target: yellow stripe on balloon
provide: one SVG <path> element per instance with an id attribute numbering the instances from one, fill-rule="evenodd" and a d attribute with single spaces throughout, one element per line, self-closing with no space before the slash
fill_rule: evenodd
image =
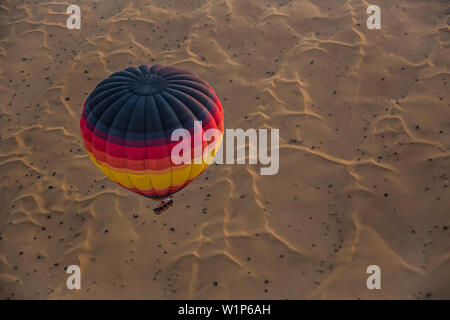
<path id="1" fill-rule="evenodd" d="M 138 173 L 130 171 L 124 171 L 122 168 L 119 172 L 116 168 L 110 166 L 106 163 L 98 161 L 91 155 L 89 155 L 90 158 L 97 167 L 109 178 L 127 188 L 136 188 L 139 190 L 153 190 L 157 191 L 166 189 L 172 186 L 176 186 L 184 184 L 187 180 L 191 180 L 198 176 L 207 165 L 205 162 L 201 164 L 189 164 L 182 166 L 184 168 L 173 170 L 173 169 L 179 167 L 173 167 L 172 170 L 161 170 L 161 171 L 166 173 L 156 174 L 154 170 L 149 174 L 144 171 L 138 174 Z"/>
<path id="2" fill-rule="evenodd" d="M 195 179 L 199 175 L 206 169 L 211 162 L 216 152 L 219 148 L 223 138 L 222 134 L 211 152 L 211 157 L 203 157 L 193 160 L 193 163 L 176 166 L 167 169 L 159 170 L 144 170 L 138 171 L 125 168 L 117 168 L 113 167 L 106 162 L 100 161 L 95 158 L 91 152 L 88 152 L 91 160 L 107 177 L 127 188 L 135 188 L 141 191 L 149 191 L 154 190 L 157 194 L 159 190 L 164 190 L 173 186 L 178 186 L 183 185 L 186 181 Z"/>

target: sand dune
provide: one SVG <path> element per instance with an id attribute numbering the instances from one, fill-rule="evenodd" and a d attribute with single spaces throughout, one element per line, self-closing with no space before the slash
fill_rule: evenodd
<path id="1" fill-rule="evenodd" d="M 446 1 L 376 1 L 382 11 L 382 30 L 367 30 L 367 1 L 241 0 L 80 0 L 81 30 L 66 29 L 66 10 L 70 2 L 3 0 L 0 7 L 0 299 L 218 299 L 337 299 L 450 299 L 450 187 L 449 9 Z M 174 207 L 160 216 L 153 215 L 151 201 L 123 189 L 107 179 L 89 160 L 78 129 L 83 102 L 97 83 L 115 71 L 144 63 L 174 65 L 191 70 L 210 83 L 223 103 L 225 128 L 280 128 L 280 169 L 277 175 L 261 176 L 258 165 L 213 165 L 193 183 L 176 195 Z M 67 290 L 65 267 L 78 264 L 82 271 L 82 290 Z M 382 290 L 366 289 L 366 267 L 375 264 L 382 269 Z"/>

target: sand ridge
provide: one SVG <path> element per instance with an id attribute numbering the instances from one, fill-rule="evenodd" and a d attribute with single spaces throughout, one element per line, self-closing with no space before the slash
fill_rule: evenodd
<path id="1" fill-rule="evenodd" d="M 441 1 L 377 1 L 382 11 L 382 30 L 367 30 L 366 1 L 241 0 L 140 0 L 78 1 L 82 16 L 81 30 L 68 30 L 65 24 L 69 2 L 5 0 L 0 6 L 0 291 L 0 299 L 90 299 L 94 298 L 131 299 L 213 299 L 217 298 L 252 299 L 388 299 L 450 298 L 450 257 L 449 178 L 450 172 L 449 5 Z M 92 165 L 82 144 L 78 123 L 84 101 L 97 83 L 115 71 L 144 63 L 175 65 L 191 70 L 212 84 L 223 105 L 225 128 L 280 128 L 280 171 L 274 176 L 260 176 L 258 165 L 214 165 L 175 197 L 175 206 L 157 218 L 151 211 L 152 202 L 116 186 Z M 66 289 L 66 265 L 79 265 L 82 271 L 82 289 L 73 291 Z M 366 289 L 366 268 L 375 263 L 382 269 L 382 291 Z"/>

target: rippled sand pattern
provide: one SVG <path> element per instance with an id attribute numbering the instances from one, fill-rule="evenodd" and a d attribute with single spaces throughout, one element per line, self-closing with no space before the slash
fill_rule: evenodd
<path id="1" fill-rule="evenodd" d="M 72 1 L 81 7 L 81 30 L 66 29 L 66 9 L 70 2 L 5 0 L 0 6 L 0 299 L 182 298 L 327 299 L 419 299 L 450 298 L 450 98 L 449 1 L 376 1 L 382 11 L 382 30 L 367 30 L 367 1 L 317 0 L 242 1 L 238 0 L 144 0 Z M 184 191 L 176 195 L 174 207 L 159 217 L 151 213 L 152 202 L 125 190 L 105 178 L 89 160 L 80 139 L 79 122 L 83 102 L 98 82 L 114 71 L 145 62 L 175 65 L 191 70 L 212 84 L 223 104 L 226 128 L 280 128 L 280 170 L 276 176 L 260 176 L 259 165 L 213 165 Z M 82 273 L 82 290 L 67 290 L 65 266 L 80 265 Z M 381 290 L 366 289 L 366 267 L 375 264 L 382 268 Z"/>

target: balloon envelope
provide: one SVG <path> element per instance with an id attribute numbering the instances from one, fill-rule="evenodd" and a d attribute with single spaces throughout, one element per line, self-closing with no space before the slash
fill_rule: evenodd
<path id="1" fill-rule="evenodd" d="M 221 104 L 211 86 L 194 74 L 178 67 L 158 65 L 142 65 L 137 68 L 131 67 L 113 74 L 108 78 L 100 82 L 85 102 L 80 123 L 80 127 L 85 147 L 93 163 L 109 178 L 120 185 L 136 193 L 155 199 L 163 199 L 184 188 L 205 170 L 209 162 L 202 157 L 198 159 L 201 150 L 201 156 L 209 148 L 213 155 L 220 145 L 223 133 L 223 112 Z M 170 140 L 175 129 L 184 129 L 190 132 L 189 154 L 182 150 L 181 155 L 188 155 L 191 160 L 176 164 L 171 157 L 173 149 L 181 142 Z M 203 133 L 209 129 L 215 129 L 220 134 L 209 141 L 202 139 Z"/>

